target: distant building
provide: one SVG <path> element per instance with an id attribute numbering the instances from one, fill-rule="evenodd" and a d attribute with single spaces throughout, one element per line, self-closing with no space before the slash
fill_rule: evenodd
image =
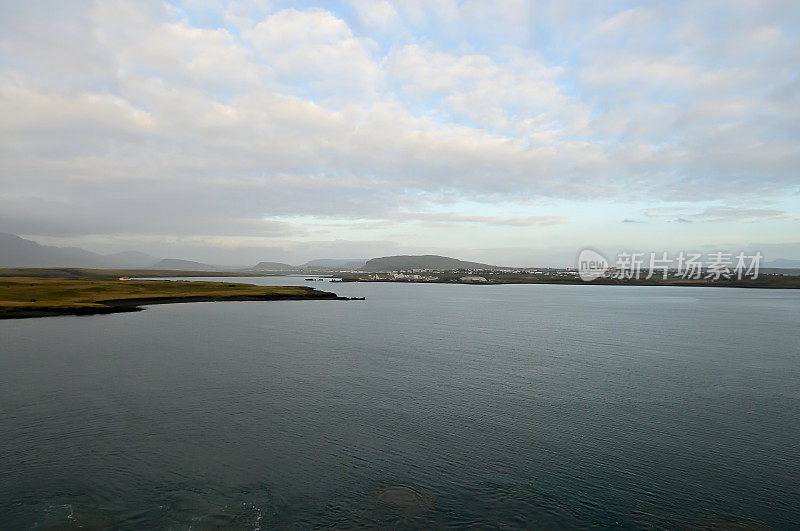
<path id="1" fill-rule="evenodd" d="M 460 277 L 459 281 L 465 283 L 483 283 L 487 282 L 487 278 L 480 276 L 463 276 L 465 277 Z"/>

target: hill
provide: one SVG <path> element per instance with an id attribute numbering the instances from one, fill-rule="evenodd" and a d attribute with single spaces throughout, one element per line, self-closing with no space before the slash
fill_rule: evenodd
<path id="1" fill-rule="evenodd" d="M 213 271 L 220 270 L 221 268 L 207 264 L 197 262 L 188 260 L 176 259 L 163 259 L 152 265 L 149 269 L 166 270 L 206 271 Z"/>
<path id="2" fill-rule="evenodd" d="M 464 261 L 453 258 L 435 255 L 422 255 L 416 256 L 402 255 L 369 259 L 361 269 L 365 271 L 390 271 L 420 269 L 437 270 L 480 269 L 500 269 L 500 267 L 486 264 Z"/>
<path id="3" fill-rule="evenodd" d="M 366 263 L 368 259 L 315 259 L 301 265 L 300 267 L 305 269 L 336 270 L 352 270 L 362 268 Z"/>
<path id="4" fill-rule="evenodd" d="M 769 262 L 763 263 L 761 267 L 768 268 L 795 269 L 800 269 L 800 260 L 792 259 L 779 258 Z"/>
<path id="5" fill-rule="evenodd" d="M 92 268 L 135 268 L 144 267 L 153 263 L 157 258 L 146 254 L 133 251 L 106 255 L 99 254 L 75 247 L 63 247 L 45 246 L 12 234 L 0 233 L 0 267 L 69 267 Z"/>
<path id="6" fill-rule="evenodd" d="M 145 268 L 151 265 L 158 258 L 145 253 L 137 251 L 128 251 L 124 252 L 116 253 L 104 256 L 105 267 L 112 268 Z"/>
<path id="7" fill-rule="evenodd" d="M 283 263 L 273 262 L 260 262 L 250 269 L 257 271 L 280 271 L 297 270 L 301 268 Z"/>

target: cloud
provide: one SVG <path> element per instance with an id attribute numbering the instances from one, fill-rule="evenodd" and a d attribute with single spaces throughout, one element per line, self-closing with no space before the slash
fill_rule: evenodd
<path id="1" fill-rule="evenodd" d="M 386 0 L 353 0 L 350 3 L 356 11 L 359 20 L 361 24 L 371 29 L 373 28 L 385 31 L 389 29 L 400 22 L 399 15 L 393 4 Z"/>
<path id="2" fill-rule="evenodd" d="M 380 83 L 383 73 L 379 66 L 373 58 L 371 49 L 375 46 L 370 40 L 356 37 L 345 21 L 322 9 L 299 11 L 295 9 L 285 9 L 271 15 L 251 29 L 243 31 L 242 36 L 256 51 L 256 59 L 268 65 L 277 80 L 290 84 L 306 86 L 309 94 L 313 96 L 319 95 L 330 96 L 343 92 L 349 95 L 368 95 Z"/>
<path id="3" fill-rule="evenodd" d="M 432 106 L 455 123 L 471 124 L 485 129 L 522 137 L 550 133 L 563 134 L 564 126 L 579 127 L 588 123 L 589 109 L 576 100 L 564 94 L 556 81 L 561 69 L 547 67 L 543 60 L 535 54 L 513 53 L 499 61 L 485 54 L 455 54 L 432 50 L 413 44 L 398 49 L 389 56 L 387 66 L 390 81 L 396 83 L 406 100 L 419 106 Z"/>
<path id="4" fill-rule="evenodd" d="M 524 227 L 558 225 L 569 223 L 569 219 L 563 216 L 549 215 L 515 216 L 510 217 L 467 215 L 452 213 L 408 212 L 395 214 L 396 219 L 415 221 L 424 224 L 431 224 L 444 225 L 465 223 L 501 226 L 509 226 Z"/>
<path id="5" fill-rule="evenodd" d="M 723 206 L 711 206 L 699 211 L 689 207 L 649 209 L 644 212 L 646 216 L 652 218 L 668 219 L 678 217 L 670 221 L 684 223 L 697 222 L 728 222 L 732 221 L 743 222 L 752 222 L 787 219 L 790 215 L 785 211 L 777 209 Z"/>
<path id="6" fill-rule="evenodd" d="M 776 209 L 752 208 L 716 207 L 710 207 L 699 213 L 694 215 L 695 219 L 717 222 L 733 220 L 742 221 L 758 221 L 785 218 L 788 214 L 784 211 Z"/>
<path id="7" fill-rule="evenodd" d="M 740 207 L 799 195 L 795 168 L 800 167 L 800 61 L 796 31 L 800 10 L 796 3 L 731 2 L 722 10 L 688 1 L 621 10 L 610 4 L 577 7 L 558 2 L 372 2 L 353 1 L 336 9 L 284 7 L 284 2 L 213 3 L 109 0 L 105 2 L 6 3 L 0 10 L 0 228 L 26 234 L 58 235 L 115 234 L 256 237 L 271 241 L 308 237 L 302 225 L 274 223 L 280 218 L 336 218 L 349 227 L 377 227 L 387 220 L 447 225 L 457 232 L 475 223 L 497 228 L 551 225 L 600 230 L 576 216 L 571 201 L 645 204 L 647 218 L 725 224 L 790 220 L 791 205 L 772 208 Z M 449 212 L 454 200 L 486 205 L 513 204 L 511 217 Z M 556 206 L 545 214 L 520 206 L 543 200 Z M 682 205 L 657 214 L 655 205 Z"/>

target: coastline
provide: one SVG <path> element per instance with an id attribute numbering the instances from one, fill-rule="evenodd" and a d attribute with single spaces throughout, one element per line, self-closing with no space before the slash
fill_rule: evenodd
<path id="1" fill-rule="evenodd" d="M 486 282 L 460 282 L 452 280 L 435 280 L 429 281 L 421 280 L 344 278 L 334 282 L 365 283 L 391 283 L 436 284 L 483 286 L 514 285 L 562 285 L 660 287 L 727 288 L 760 289 L 780 289 L 795 290 L 800 289 L 800 276 L 784 276 L 780 277 L 772 276 L 754 280 L 716 281 L 671 281 L 667 282 L 646 280 L 636 281 L 585 281 L 578 279 L 560 279 L 548 280 L 544 279 L 504 280 L 490 280 Z"/>
<path id="2" fill-rule="evenodd" d="M 285 296 L 281 295 L 217 297 L 205 296 L 170 297 L 160 297 L 98 301 L 99 306 L 65 307 L 41 307 L 33 309 L 18 308 L 0 311 L 0 320 L 43 317 L 51 317 L 71 315 L 82 316 L 144 311 L 146 306 L 165 304 L 173 304 L 199 302 L 227 302 L 260 301 L 303 300 L 336 300 L 340 301 L 359 300 L 365 300 L 365 298 L 358 298 L 344 297 L 328 292 L 315 291 L 309 293 L 308 296 L 298 295 Z"/>
<path id="3" fill-rule="evenodd" d="M 75 315 L 80 316 L 142 311 L 149 305 L 203 302 L 271 301 L 290 300 L 364 300 L 364 298 L 343 297 L 334 293 L 303 286 L 262 286 L 208 282 L 137 281 L 130 282 L 23 278 L 18 278 L 0 281 L 0 320 Z"/>

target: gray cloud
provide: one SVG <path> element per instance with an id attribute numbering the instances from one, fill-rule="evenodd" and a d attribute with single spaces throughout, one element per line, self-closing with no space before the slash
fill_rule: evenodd
<path id="1" fill-rule="evenodd" d="M 466 223 L 492 225 L 499 226 L 511 226 L 526 227 L 556 225 L 569 223 L 569 219 L 563 216 L 548 215 L 528 216 L 514 216 L 510 217 L 490 216 L 468 215 L 449 213 L 411 212 L 403 212 L 395 215 L 394 218 L 429 224 L 445 225 Z"/>
<path id="2" fill-rule="evenodd" d="M 670 221 L 688 223 L 697 221 L 708 222 L 751 222 L 781 219 L 788 219 L 790 215 L 785 211 L 777 209 L 723 206 L 712 206 L 699 211 L 686 207 L 680 208 L 650 209 L 644 212 L 646 216 L 651 218 L 666 219 L 678 216 Z"/>

